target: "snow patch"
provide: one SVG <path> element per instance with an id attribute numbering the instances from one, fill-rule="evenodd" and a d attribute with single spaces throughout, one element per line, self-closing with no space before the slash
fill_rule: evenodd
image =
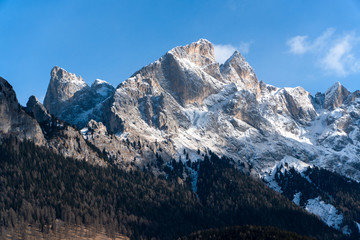
<path id="1" fill-rule="evenodd" d="M 297 192 L 299 193 L 294 194 L 294 197 L 292 201 L 297 205 L 299 206 L 300 205 L 300 201 L 302 193 L 301 192 Z"/>
<path id="2" fill-rule="evenodd" d="M 309 199 L 307 202 L 305 209 L 311 213 L 320 217 L 322 221 L 326 223 L 329 226 L 339 230 L 343 220 L 343 215 L 339 213 L 338 212 L 337 210 L 333 205 L 325 203 L 324 201 L 320 200 L 320 197 L 318 197 L 314 199 Z"/>

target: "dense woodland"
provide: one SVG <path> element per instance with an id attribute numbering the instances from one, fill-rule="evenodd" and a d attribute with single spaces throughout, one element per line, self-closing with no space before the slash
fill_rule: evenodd
<path id="1" fill-rule="evenodd" d="M 173 160 L 169 165 L 158 159 L 157 164 L 169 172 L 163 179 L 145 171 L 133 171 L 127 172 L 111 165 L 105 168 L 94 166 L 82 161 L 78 161 L 60 156 L 50 152 L 44 148 L 37 147 L 30 142 L 20 142 L 15 138 L 3 140 L 0 146 L 0 227 L 2 235 L 8 228 L 20 228 L 26 224 L 37 226 L 44 232 L 53 231 L 56 227 L 55 220 L 59 219 L 68 224 L 82 225 L 101 228 L 105 227 L 108 234 L 120 233 L 135 239 L 175 239 L 203 229 L 218 228 L 229 226 L 249 224 L 267 226 L 272 226 L 321 239 L 343 239 L 340 233 L 328 227 L 317 218 L 309 214 L 258 180 L 249 177 L 239 171 L 230 159 L 220 158 L 213 154 L 205 155 L 202 161 L 192 163 L 188 161 L 183 164 Z M 191 179 L 176 181 L 184 177 L 184 172 L 198 169 L 197 193 L 192 192 Z"/>
<path id="2" fill-rule="evenodd" d="M 304 236 L 299 235 L 295 233 L 289 232 L 272 227 L 268 227 L 254 226 L 244 225 L 246 226 L 241 226 L 227 227 L 220 229 L 212 229 L 201 231 L 196 232 L 189 235 L 190 236 L 183 237 L 179 240 L 209 240 L 207 239 L 216 240 L 225 240 L 223 239 L 230 240 L 315 240 L 315 238 Z"/>

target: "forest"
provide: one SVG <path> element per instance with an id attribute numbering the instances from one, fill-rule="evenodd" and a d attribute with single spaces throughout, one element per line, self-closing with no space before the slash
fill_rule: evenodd
<path id="1" fill-rule="evenodd" d="M 19 141 L 13 137 L 2 140 L 0 147 L 0 228 L 3 239 L 8 229 L 20 229 L 26 224 L 36 226 L 43 232 L 52 232 L 56 227 L 55 221 L 60 220 L 67 224 L 89 226 L 96 228 L 105 228 L 109 236 L 113 234 L 122 234 L 134 239 L 175 239 L 202 230 L 220 228 L 237 225 L 242 226 L 248 224 L 262 226 L 271 226 L 284 230 L 321 239 L 344 239 L 341 233 L 328 227 L 316 217 L 309 214 L 283 196 L 269 188 L 262 181 L 250 177 L 239 171 L 231 159 L 224 157 L 220 158 L 211 152 L 200 161 L 182 163 L 174 160 L 169 163 L 157 163 L 169 172 L 163 177 L 154 176 L 151 172 L 138 170 L 126 171 L 110 164 L 109 167 L 101 167 L 57 155 L 28 141 Z M 198 172 L 196 193 L 192 192 L 191 180 L 185 178 L 183 182 L 175 180 L 184 176 L 183 172 L 195 167 Z"/>
<path id="2" fill-rule="evenodd" d="M 274 227 L 253 226 L 247 225 L 242 226 L 227 227 L 220 229 L 211 229 L 202 231 L 198 231 L 180 239 L 181 240 L 203 240 L 207 239 L 216 240 L 221 240 L 225 239 L 230 240 L 314 240 L 315 238 L 305 236 L 301 236 L 295 233 L 290 232 L 278 229 Z"/>

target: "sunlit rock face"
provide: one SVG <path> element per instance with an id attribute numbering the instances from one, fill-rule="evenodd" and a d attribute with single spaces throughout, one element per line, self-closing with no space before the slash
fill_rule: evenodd
<path id="1" fill-rule="evenodd" d="M 343 101 L 350 95 L 350 92 L 338 82 L 337 82 L 325 92 L 324 97 L 324 108 L 331 110 L 333 110 L 338 107 L 342 105 Z"/>
<path id="2" fill-rule="evenodd" d="M 55 115 L 59 114 L 62 107 L 67 101 L 71 101 L 75 94 L 76 93 L 81 90 L 88 87 L 86 83 L 82 78 L 75 75 L 76 74 L 69 73 L 65 70 L 57 66 L 52 69 L 51 73 L 51 77 L 47 92 L 44 101 L 44 105 L 48 110 L 51 114 Z"/>
<path id="3" fill-rule="evenodd" d="M 84 127 L 87 123 L 89 119 L 94 119 L 98 121 L 102 121 L 103 102 L 114 93 L 115 90 L 113 86 L 105 81 L 96 78 L 90 88 L 82 78 L 70 73 L 63 69 L 58 67 L 54 67 L 51 72 L 51 77 L 47 92 L 44 101 L 44 105 L 50 114 L 54 115 L 63 120 L 79 127 Z"/>

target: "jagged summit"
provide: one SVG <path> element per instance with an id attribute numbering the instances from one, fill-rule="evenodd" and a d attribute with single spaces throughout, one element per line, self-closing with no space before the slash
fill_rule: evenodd
<path id="1" fill-rule="evenodd" d="M 213 44 L 209 41 L 205 39 L 201 39 L 196 42 L 183 46 L 179 46 L 174 48 L 167 53 L 171 54 L 181 59 L 186 59 L 190 61 L 192 63 L 196 65 L 201 67 L 205 67 L 211 64 L 215 63 L 215 59 L 214 50 Z"/>
<path id="2" fill-rule="evenodd" d="M 233 82 L 241 89 L 245 89 L 250 91 L 259 96 L 260 91 L 260 87 L 259 82 L 253 69 L 250 65 L 241 54 L 239 51 L 235 51 L 231 57 L 223 64 L 220 66 L 220 70 L 221 74 L 225 80 L 229 82 Z"/>
<path id="3" fill-rule="evenodd" d="M 88 85 L 86 83 L 81 76 L 76 76 L 75 74 L 71 73 L 60 67 L 56 66 L 51 70 L 51 76 L 54 81 L 57 81 L 63 83 L 70 83 L 74 85 L 78 85 L 80 87 L 84 87 Z"/>
<path id="4" fill-rule="evenodd" d="M 101 79 L 96 79 L 90 88 L 82 77 L 76 75 L 68 72 L 62 68 L 58 67 L 54 67 L 51 72 L 51 77 L 47 92 L 44 101 L 44 105 L 49 113 L 56 116 L 62 120 L 80 127 L 85 126 L 90 119 L 101 120 L 103 114 L 102 111 L 102 102 L 114 93 L 115 89 L 112 85 Z"/>
<path id="5" fill-rule="evenodd" d="M 110 84 L 104 80 L 100 79 L 97 79 L 92 83 L 91 87 L 104 84 L 108 85 L 112 85 Z"/>
<path id="6" fill-rule="evenodd" d="M 31 113 L 39 123 L 42 123 L 50 121 L 51 117 L 51 116 L 46 109 L 38 100 L 36 97 L 37 96 L 32 95 L 29 99 L 26 105 L 26 112 Z"/>
<path id="7" fill-rule="evenodd" d="M 55 66 L 51 71 L 51 77 L 50 81 L 44 101 L 44 105 L 51 114 L 58 115 L 64 103 L 69 100 L 73 97 L 75 93 L 88 87 L 85 81 L 79 75 L 79 77 L 72 73 L 67 72 L 65 69 Z"/>
<path id="8" fill-rule="evenodd" d="M 350 95 L 350 92 L 343 86 L 342 86 L 340 82 L 337 82 L 334 84 L 325 92 L 324 97 L 324 107 L 327 109 L 332 110 L 340 106 L 346 98 L 346 97 Z"/>
<path id="9" fill-rule="evenodd" d="M 221 65 L 226 65 L 231 64 L 229 63 L 235 61 L 237 62 L 241 62 L 245 61 L 245 59 L 238 50 L 235 50 L 234 53 Z"/>
<path id="10" fill-rule="evenodd" d="M 36 121 L 27 114 L 22 108 L 18 102 L 17 98 L 12 86 L 3 78 L 0 77 L 0 139 L 5 136 L 10 135 L 16 135 L 20 139 L 29 139 L 34 140 L 35 144 L 41 145 L 45 142 L 40 128 Z"/>
<path id="11" fill-rule="evenodd" d="M 8 82 L 8 81 L 1 77 L 0 78 L 0 104 L 2 104 L 3 108 L 4 109 L 0 109 L 0 112 L 4 111 L 5 112 L 10 112 L 11 109 L 19 109 L 20 107 L 18 104 L 16 94 L 13 88 Z M 4 108 L 4 107 L 6 103 L 6 108 Z"/>

